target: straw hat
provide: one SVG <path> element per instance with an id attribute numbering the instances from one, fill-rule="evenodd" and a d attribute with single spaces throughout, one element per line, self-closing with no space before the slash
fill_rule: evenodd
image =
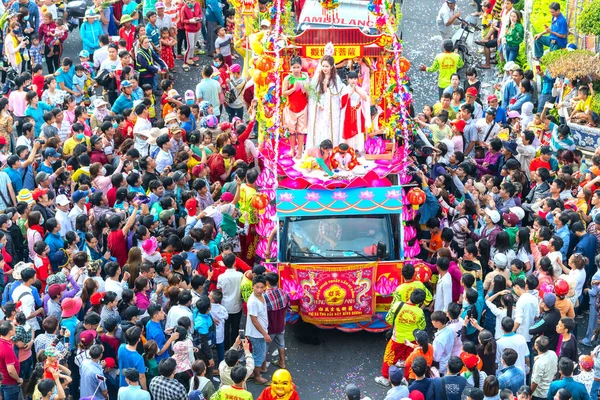
<path id="1" fill-rule="evenodd" d="M 30 191 L 27 189 L 22 189 L 19 193 L 17 197 L 17 202 L 26 202 L 27 204 L 31 204 L 35 202 Z"/>
<path id="2" fill-rule="evenodd" d="M 153 128 L 148 131 L 148 136 L 147 143 L 150 145 L 156 145 L 156 139 L 160 136 L 164 134 L 168 134 L 169 132 L 168 128 L 158 129 L 160 128 Z"/>

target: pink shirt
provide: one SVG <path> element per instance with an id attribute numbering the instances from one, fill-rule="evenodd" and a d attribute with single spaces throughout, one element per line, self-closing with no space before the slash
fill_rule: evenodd
<path id="1" fill-rule="evenodd" d="M 23 117 L 25 114 L 25 110 L 27 106 L 26 102 L 25 97 L 27 93 L 24 91 L 14 91 L 10 93 L 8 100 L 9 100 L 9 110 L 12 111 L 15 116 L 19 117 Z"/>

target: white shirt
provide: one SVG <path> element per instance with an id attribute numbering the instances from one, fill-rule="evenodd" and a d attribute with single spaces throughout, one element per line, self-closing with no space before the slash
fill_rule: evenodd
<path id="1" fill-rule="evenodd" d="M 225 322 L 228 318 L 228 313 L 226 309 L 221 304 L 213 303 L 212 302 L 210 312 L 211 316 L 215 321 L 219 321 L 218 326 L 217 324 L 215 329 L 216 337 L 216 343 L 219 344 L 224 342 L 224 328 Z"/>
<path id="2" fill-rule="evenodd" d="M 124 289 L 124 282 L 116 281 L 113 280 L 109 278 L 108 277 L 105 281 L 105 287 L 106 291 L 111 291 L 116 293 L 119 300 L 121 299 L 122 293 Z"/>
<path id="3" fill-rule="evenodd" d="M 193 315 L 189 307 L 181 305 L 177 305 L 172 307 L 171 307 L 167 315 L 165 326 L 165 329 L 173 328 L 177 326 L 177 321 L 182 317 L 188 317 L 192 321 L 194 320 Z M 191 333 L 195 332 L 194 331 L 193 323 L 191 327 Z"/>
<path id="4" fill-rule="evenodd" d="M 529 292 L 525 292 L 519 297 L 516 303 L 514 317 L 515 322 L 520 324 L 516 331 L 518 334 L 523 336 L 527 342 L 531 342 L 532 337 L 529 333 L 529 329 L 534 323 L 534 321 L 540 314 L 538 302 L 538 298 Z"/>
<path id="5" fill-rule="evenodd" d="M 21 284 L 13 291 L 12 298 L 13 302 L 21 301 L 21 310 L 27 318 L 35 311 L 35 300 L 33 296 L 31 287 L 26 286 L 25 284 Z M 32 319 L 27 319 L 26 324 L 34 331 L 41 329 L 38 322 L 37 318 L 30 318 Z"/>
<path id="6" fill-rule="evenodd" d="M 161 27 L 165 27 L 169 28 L 173 27 L 173 22 L 171 17 L 165 13 L 162 18 L 157 14 L 156 26 L 160 32 Z"/>
<path id="7" fill-rule="evenodd" d="M 448 306 L 452 301 L 452 283 L 450 274 L 446 272 L 444 276 L 438 281 L 437 286 L 437 290 L 435 295 L 434 304 L 434 311 L 442 311 L 446 312 Z"/>
<path id="8" fill-rule="evenodd" d="M 174 162 L 172 155 L 167 151 L 165 151 L 161 149 L 158 153 L 156 157 L 156 171 L 160 174 L 162 174 L 164 170 L 167 166 L 172 166 Z"/>
<path id="9" fill-rule="evenodd" d="M 117 59 L 113 61 L 108 58 L 107 58 L 101 63 L 100 68 L 100 70 L 107 70 L 108 72 L 112 72 L 116 71 L 118 66 L 121 64 L 119 59 Z"/>
<path id="10" fill-rule="evenodd" d="M 487 137 L 486 143 L 489 143 L 490 140 L 496 137 L 497 134 L 500 130 L 501 126 L 492 119 L 492 123 L 488 124 L 485 117 L 477 119 L 476 126 L 478 130 L 478 134 L 479 140 L 483 142 Z M 493 123 L 493 128 L 492 126 Z M 489 131 L 489 136 L 488 134 Z"/>
<path id="11" fill-rule="evenodd" d="M 242 308 L 241 287 L 241 283 L 243 276 L 243 274 L 233 268 L 228 268 L 225 272 L 218 276 L 217 288 L 222 290 L 223 296 L 221 304 L 225 307 L 229 314 L 235 314 L 240 312 Z"/>
<path id="12" fill-rule="evenodd" d="M 95 68 L 99 68 L 103 61 L 107 59 L 108 57 L 108 46 L 103 46 L 98 49 L 94 51 L 93 56 L 94 62 L 94 66 Z"/>
<path id="13" fill-rule="evenodd" d="M 250 317 L 257 317 L 259 323 L 266 333 L 268 329 L 268 317 L 266 304 L 263 298 L 262 302 L 259 298 L 257 298 L 253 292 L 249 298 L 247 303 L 248 315 Z M 249 317 L 246 324 L 246 336 L 254 338 L 262 338 L 264 337 L 254 325 Z"/>
<path id="14" fill-rule="evenodd" d="M 77 296 L 81 295 L 84 284 L 88 277 L 87 269 L 83 269 L 83 270 L 78 279 L 77 278 L 77 283 L 81 289 L 78 291 Z M 75 278 L 80 269 L 78 266 L 73 266 L 70 271 L 69 274 L 72 278 Z"/>
<path id="15" fill-rule="evenodd" d="M 444 2 L 437 15 L 436 19 L 436 23 L 440 31 L 443 35 L 443 38 L 450 38 L 453 29 L 452 25 L 446 26 L 451 17 L 453 17 L 459 10 L 458 6 L 455 6 L 455 10 L 451 10 L 446 2 Z M 461 21 L 455 20 L 454 25 Z"/>
<path id="16" fill-rule="evenodd" d="M 61 228 L 59 231 L 60 237 L 64 237 L 68 231 L 74 231 L 73 226 L 69 217 L 68 213 L 65 212 L 57 208 L 55 216 L 56 220 L 60 223 Z"/>
<path id="17" fill-rule="evenodd" d="M 501 322 L 503 318 L 507 316 L 507 310 L 503 308 L 499 308 L 492 302 L 486 299 L 486 305 L 495 316 L 495 339 L 500 339 L 503 335 L 502 327 Z"/>
<path id="18" fill-rule="evenodd" d="M 22 146 L 26 146 L 30 152 L 32 149 L 31 140 L 23 135 L 17 139 L 16 147 Z"/>
<path id="19" fill-rule="evenodd" d="M 86 214 L 84 210 L 82 210 L 76 203 L 69 213 L 68 216 L 71 221 L 72 228 L 76 226 L 76 220 L 79 215 Z"/>
<path id="20" fill-rule="evenodd" d="M 586 273 L 585 269 L 577 270 L 578 269 L 573 269 L 569 272 L 569 276 L 571 276 L 575 277 L 576 286 L 575 287 L 575 294 L 573 297 L 576 299 L 580 298 L 579 297 L 582 293 L 583 288 L 586 278 Z"/>
<path id="21" fill-rule="evenodd" d="M 135 125 L 133 130 L 135 143 L 134 147 L 140 152 L 140 156 L 144 157 L 149 155 L 149 147 L 147 143 L 149 133 L 148 131 L 153 127 L 150 121 L 140 117 L 138 117 Z M 137 133 L 141 133 L 146 136 L 145 138 Z"/>
<path id="22" fill-rule="evenodd" d="M 527 374 L 529 369 L 526 367 L 525 358 L 530 356 L 529 351 L 526 340 L 522 335 L 514 333 L 509 334 L 504 334 L 501 338 L 497 340 L 497 354 L 496 361 L 500 367 L 502 365 L 501 358 L 503 353 L 504 349 L 509 348 L 513 349 L 517 352 L 518 356 L 515 366 L 520 368 Z"/>

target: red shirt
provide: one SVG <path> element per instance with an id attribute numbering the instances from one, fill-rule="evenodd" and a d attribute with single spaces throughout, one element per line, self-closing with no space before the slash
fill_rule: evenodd
<path id="1" fill-rule="evenodd" d="M 114 205 L 116 201 L 116 192 L 117 188 L 113 186 L 108 191 L 106 195 L 107 195 L 107 199 L 110 207 L 114 207 Z"/>
<path id="2" fill-rule="evenodd" d="M 120 266 L 123 267 L 127 261 L 127 255 L 128 257 L 127 248 L 127 244 L 126 239 L 121 228 L 117 230 L 110 232 L 108 236 L 108 247 L 111 255 L 115 257 Z"/>
<path id="3" fill-rule="evenodd" d="M 45 82 L 44 75 L 36 75 L 32 77 L 32 82 L 36 87 L 36 93 L 37 93 L 40 100 L 44 90 L 44 86 Z"/>
<path id="4" fill-rule="evenodd" d="M 133 139 L 133 135 L 134 125 L 128 119 L 125 123 L 124 130 L 123 128 L 122 134 L 125 138 L 129 138 Z"/>
<path id="5" fill-rule="evenodd" d="M 209 156 L 207 161 L 210 171 L 210 181 L 214 183 L 218 181 L 223 185 L 225 184 L 225 180 L 220 177 L 226 172 L 223 156 L 219 153 L 214 153 Z"/>
<path id="6" fill-rule="evenodd" d="M 247 140 L 253 130 L 255 122 L 254 119 L 248 123 L 246 130 L 237 138 L 237 144 L 232 145 L 236 148 L 236 160 L 242 160 L 248 164 L 248 159 L 245 147 L 245 140 Z"/>
<path id="7" fill-rule="evenodd" d="M 135 38 L 136 29 L 132 24 L 129 30 L 127 30 L 124 26 L 119 29 L 119 37 L 125 40 L 126 42 L 126 48 L 128 51 L 132 51 Z"/>
<path id="8" fill-rule="evenodd" d="M 7 367 L 9 365 L 14 365 L 14 366 L 18 375 L 20 371 L 20 364 L 14 350 L 13 342 L 2 338 L 0 338 L 0 372 L 3 377 L 3 385 L 16 385 L 17 381 L 15 380 L 9 375 Z"/>
<path id="9" fill-rule="evenodd" d="M 532 160 L 529 167 L 530 171 L 535 171 L 539 168 L 545 168 L 549 170 L 551 173 L 552 169 L 551 165 L 549 162 L 545 162 L 538 157 Z"/>

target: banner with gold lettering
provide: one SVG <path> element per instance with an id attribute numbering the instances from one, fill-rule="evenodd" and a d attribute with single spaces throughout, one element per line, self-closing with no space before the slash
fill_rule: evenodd
<path id="1" fill-rule="evenodd" d="M 280 265 L 281 282 L 283 289 L 299 300 L 299 311 L 304 321 L 316 324 L 339 324 L 370 320 L 375 312 L 375 278 L 377 274 L 377 262 L 364 264 L 336 265 L 306 264 L 290 264 Z"/>

